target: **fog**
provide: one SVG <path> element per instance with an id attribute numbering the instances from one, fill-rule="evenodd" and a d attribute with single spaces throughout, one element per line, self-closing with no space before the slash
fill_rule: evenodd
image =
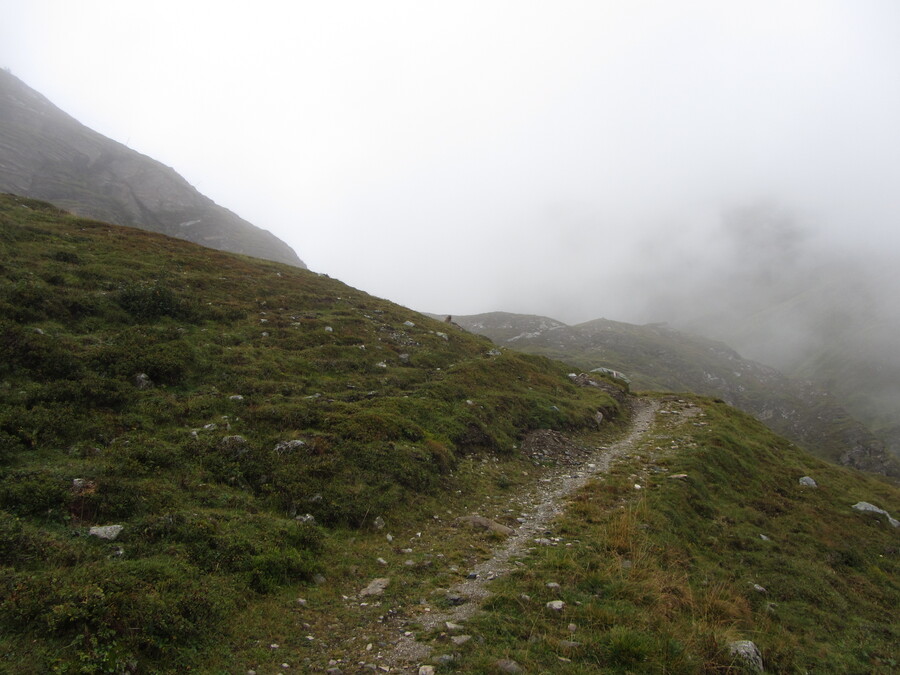
<path id="1" fill-rule="evenodd" d="M 0 28 L 0 63 L 86 125 L 174 167 L 202 192 L 289 243 L 311 268 L 418 310 L 458 314 L 498 310 L 542 314 L 573 323 L 603 316 L 626 321 L 669 321 L 713 332 L 737 311 L 756 311 L 834 270 L 856 269 L 854 261 L 892 258 L 900 248 L 900 6 L 894 0 L 779 2 L 405 2 L 253 3 L 5 0 Z M 890 306 L 896 286 L 870 276 L 876 265 L 868 265 L 864 287 L 878 305 Z M 810 318 L 787 323 L 778 338 L 791 348 Z"/>

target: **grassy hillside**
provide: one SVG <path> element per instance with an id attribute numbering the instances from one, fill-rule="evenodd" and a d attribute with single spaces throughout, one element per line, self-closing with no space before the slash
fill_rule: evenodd
<path id="1" fill-rule="evenodd" d="M 21 672 L 119 672 L 126 663 L 140 663 L 141 672 L 195 668 L 209 650 L 222 649 L 221 634 L 244 611 L 279 590 L 311 579 L 328 567 L 329 533 L 372 526 L 379 518 L 415 522 L 436 501 L 466 498 L 465 470 L 478 456 L 513 462 L 521 434 L 532 428 L 572 429 L 592 425 L 598 408 L 613 417 L 618 404 L 601 390 L 571 385 L 561 364 L 494 348 L 490 342 L 304 270 L 214 251 L 151 233 L 72 217 L 40 202 L 5 195 L 0 200 L 0 608 L 0 669 Z M 123 525 L 115 541 L 88 535 L 90 526 Z"/>
<path id="2" fill-rule="evenodd" d="M 875 502 L 895 514 L 900 510 L 900 491 L 877 480 L 816 459 L 775 435 L 752 418 L 719 402 L 669 398 L 663 401 L 666 412 L 638 452 L 615 468 L 610 476 L 583 489 L 554 532 L 566 546 L 536 547 L 519 571 L 499 583 L 485 613 L 468 625 L 475 646 L 456 662 L 456 672 L 488 672 L 499 658 L 512 658 L 528 672 L 583 673 L 662 673 L 739 672 L 725 645 L 734 640 L 751 639 L 759 646 L 768 672 L 891 673 L 900 668 L 900 616 L 900 529 L 891 527 L 883 516 L 859 513 L 849 507 L 859 501 Z M 548 611 L 545 604 L 556 599 L 567 603 L 561 612 Z M 819 487 L 803 487 L 798 478 L 811 475 Z"/>
<path id="3" fill-rule="evenodd" d="M 486 340 L 307 271 L 205 249 L 154 234 L 75 218 L 39 202 L 0 196 L 0 671 L 27 673 L 179 673 L 372 672 L 406 632 L 433 643 L 439 672 L 494 672 L 498 658 L 514 658 L 526 672 L 736 672 L 726 644 L 737 638 L 756 640 L 772 672 L 889 672 L 897 667 L 900 533 L 882 517 L 849 509 L 858 500 L 900 513 L 899 491 L 885 483 L 815 459 L 721 402 L 664 398 L 656 426 L 609 476 L 586 486 L 548 535 L 556 545 L 535 547 L 513 575 L 495 581 L 485 611 L 465 622 L 470 641 L 456 645 L 444 631 L 430 634 L 416 622 L 424 613 L 450 605 L 448 590 L 500 544 L 503 536 L 459 527 L 456 517 L 476 513 L 517 528 L 523 497 L 577 466 L 573 457 L 524 451 L 523 434 L 538 427 L 563 431 L 581 447 L 607 446 L 627 427 L 628 411 L 602 388 L 573 385 L 563 364 L 497 347 Z M 383 595 L 363 597 L 360 591 L 379 576 L 391 580 Z M 115 540 L 92 536 L 90 527 L 123 526 Z M 567 603 L 561 613 L 549 613 L 544 604 L 557 598 Z M 798 477 L 809 474 L 820 487 L 800 487 Z M 596 427 L 598 409 L 614 422 Z"/>

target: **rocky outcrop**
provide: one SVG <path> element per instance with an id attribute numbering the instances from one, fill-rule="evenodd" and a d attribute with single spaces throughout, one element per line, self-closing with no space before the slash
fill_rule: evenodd
<path id="1" fill-rule="evenodd" d="M 157 232 L 213 248 L 303 267 L 304 263 L 290 247 L 272 234 L 253 225 L 202 195 L 174 170 L 86 127 L 6 71 L 0 70 L 0 191 L 41 199 L 80 216 Z"/>

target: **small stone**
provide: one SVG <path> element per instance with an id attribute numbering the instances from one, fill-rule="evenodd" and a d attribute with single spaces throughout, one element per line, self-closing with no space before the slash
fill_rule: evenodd
<path id="1" fill-rule="evenodd" d="M 386 524 L 384 520 L 381 516 L 377 516 L 373 522 L 375 528 L 380 530 L 384 528 Z"/>
<path id="2" fill-rule="evenodd" d="M 573 633 L 577 631 L 578 626 L 574 623 L 570 623 L 567 627 L 568 631 Z"/>
<path id="3" fill-rule="evenodd" d="M 416 324 L 414 322 L 407 320 L 408 321 L 404 321 L 403 325 L 408 328 L 415 327 Z"/>
<path id="4" fill-rule="evenodd" d="M 132 383 L 134 387 L 140 390 L 145 390 L 153 387 L 153 383 L 149 376 L 145 373 L 139 373 L 132 378 Z"/>
<path id="5" fill-rule="evenodd" d="M 799 484 L 803 486 L 816 488 L 818 486 L 815 480 L 808 476 L 804 476 L 799 479 Z"/>
<path id="6" fill-rule="evenodd" d="M 100 526 L 94 526 L 89 529 L 89 535 L 98 537 L 102 539 L 113 540 L 117 538 L 124 528 L 122 525 L 114 524 L 116 525 Z"/>
<path id="7" fill-rule="evenodd" d="M 233 396 L 229 396 L 229 400 L 236 401 L 243 401 L 244 397 L 241 395 L 231 395 Z"/>
<path id="8" fill-rule="evenodd" d="M 324 328 L 325 332 L 331 333 L 332 331 L 333 333 L 333 327 L 329 326 L 327 326 Z"/>
<path id="9" fill-rule="evenodd" d="M 391 534 L 387 534 L 386 537 L 387 542 L 390 543 L 393 541 L 393 537 Z"/>
<path id="10" fill-rule="evenodd" d="M 556 582 L 550 582 L 546 584 L 546 587 L 550 589 L 558 589 L 560 588 L 560 584 Z"/>
<path id="11" fill-rule="evenodd" d="M 451 632 L 455 632 L 463 629 L 463 626 L 449 621 L 448 620 L 445 624 L 446 629 Z"/>
<path id="12" fill-rule="evenodd" d="M 545 604 L 546 608 L 555 611 L 562 611 L 565 606 L 565 602 L 558 600 L 548 602 Z"/>
<path id="13" fill-rule="evenodd" d="M 761 540 L 766 541 L 771 541 L 771 540 L 768 536 L 764 534 L 760 534 L 759 536 Z"/>
<path id="14" fill-rule="evenodd" d="M 234 458 L 240 457 L 248 453 L 250 449 L 249 444 L 246 438 L 240 435 L 223 436 L 218 444 L 220 449 L 229 453 Z M 210 427 L 215 428 L 215 425 L 205 425 L 204 429 Z"/>
<path id="15" fill-rule="evenodd" d="M 684 479 L 688 478 L 688 475 L 683 473 L 678 473 L 680 474 L 674 474 L 669 476 L 670 479 Z"/>
<path id="16" fill-rule="evenodd" d="M 301 606 L 306 607 L 308 603 L 306 599 L 301 597 L 302 598 L 297 598 L 297 604 Z"/>
<path id="17" fill-rule="evenodd" d="M 462 605 L 466 602 L 466 598 L 460 595 L 456 594 L 448 594 L 447 599 L 450 604 L 454 606 Z"/>
<path id="18" fill-rule="evenodd" d="M 418 670 L 418 675 L 434 675 L 435 671 L 434 666 L 428 665 L 421 665 Z"/>
<path id="19" fill-rule="evenodd" d="M 471 635 L 459 635 L 457 636 L 452 636 L 451 640 L 455 646 L 461 646 L 471 640 Z"/>
<path id="20" fill-rule="evenodd" d="M 514 533 L 513 529 L 496 522 L 490 519 L 476 515 L 458 517 L 457 522 L 465 524 L 476 529 L 483 529 L 499 535 L 508 536 Z"/>
<path id="21" fill-rule="evenodd" d="M 360 591 L 359 596 L 360 598 L 364 597 L 381 595 L 390 583 L 390 578 L 376 578 Z"/>
<path id="22" fill-rule="evenodd" d="M 900 522 L 890 516 L 887 511 L 879 507 L 873 505 L 867 502 L 859 502 L 850 507 L 856 510 L 863 512 L 869 512 L 884 515 L 892 527 L 900 527 Z"/>
<path id="23" fill-rule="evenodd" d="M 322 585 L 326 582 L 326 578 L 321 574 L 318 573 L 313 576 L 312 580 L 314 584 L 318 585 Z"/>
<path id="24" fill-rule="evenodd" d="M 380 557 L 378 558 L 377 558 L 376 562 L 381 565 L 386 565 L 388 564 L 387 561 Z"/>
<path id="25" fill-rule="evenodd" d="M 294 440 L 280 441 L 275 447 L 273 451 L 279 455 L 289 454 L 306 446 L 306 444 L 303 440 L 295 439 Z"/>
<path id="26" fill-rule="evenodd" d="M 746 640 L 742 640 L 732 642 L 728 644 L 729 651 L 734 659 L 741 662 L 755 672 L 763 672 L 764 666 L 762 656 L 758 648 L 753 641 Z"/>
<path id="27" fill-rule="evenodd" d="M 513 675 L 518 674 L 523 672 L 521 666 L 513 660 L 507 659 L 501 659 L 494 663 L 499 672 Z"/>
<path id="28" fill-rule="evenodd" d="M 755 591 L 763 594 L 767 593 L 767 590 L 762 586 L 758 584 L 754 583 L 752 586 Z"/>

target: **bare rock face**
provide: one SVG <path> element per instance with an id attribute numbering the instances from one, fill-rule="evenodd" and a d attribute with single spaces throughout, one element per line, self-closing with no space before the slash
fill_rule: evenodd
<path id="1" fill-rule="evenodd" d="M 157 232 L 213 248 L 306 268 L 304 264 L 291 248 L 269 232 L 256 227 L 201 194 L 173 169 L 85 127 L 8 72 L 0 70 L 0 191 L 48 201 L 61 208 L 80 216 Z"/>

